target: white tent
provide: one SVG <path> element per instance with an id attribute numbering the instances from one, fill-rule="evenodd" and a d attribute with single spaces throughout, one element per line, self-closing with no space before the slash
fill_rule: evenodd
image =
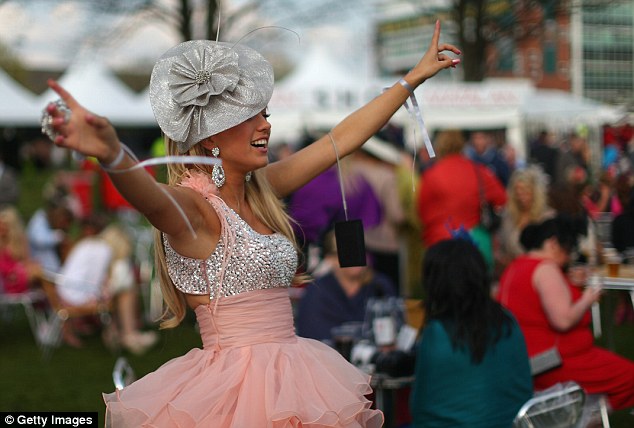
<path id="1" fill-rule="evenodd" d="M 525 138 L 523 134 L 522 123 L 521 106 L 525 97 L 534 90 L 530 82 L 522 80 L 506 81 L 508 80 L 495 81 L 491 80 L 475 83 L 441 81 L 432 79 L 417 88 L 415 92 L 427 130 L 430 136 L 438 129 L 460 129 L 464 130 L 479 129 L 506 129 L 507 139 L 518 151 L 518 155 L 523 158 L 525 153 Z M 416 122 L 405 110 L 401 108 L 393 120 L 406 128 L 405 134 L 409 144 L 413 146 L 413 135 L 417 136 L 417 146 L 421 146 L 421 133 Z"/>
<path id="2" fill-rule="evenodd" d="M 143 113 L 144 119 L 148 125 L 153 125 L 158 127 L 156 120 L 151 107 L 149 93 L 149 86 L 143 91 L 134 97 L 133 103 L 133 107 L 139 111 Z"/>
<path id="3" fill-rule="evenodd" d="M 563 134 L 581 125 L 591 129 L 591 137 L 598 141 L 601 125 L 608 123 L 615 123 L 622 119 L 625 113 L 620 109 L 575 96 L 565 91 L 538 89 L 528 79 L 513 79 L 495 78 L 475 83 L 432 79 L 417 88 L 415 92 L 427 129 L 430 135 L 436 130 L 452 128 L 465 130 L 484 129 L 506 129 L 506 139 L 515 148 L 519 159 L 526 159 L 526 140 L 529 129 L 544 128 Z M 281 141 L 292 141 L 300 136 L 303 130 L 322 130 L 331 128 L 349 113 L 380 93 L 383 88 L 394 84 L 394 77 L 388 80 L 356 79 L 355 74 L 341 68 L 324 49 L 318 49 L 310 53 L 292 74 L 278 84 L 271 101 L 272 144 Z M 421 136 L 417 122 L 401 107 L 392 120 L 406 128 L 406 136 L 411 146 L 414 134 L 419 141 Z"/>
<path id="4" fill-rule="evenodd" d="M 365 79 L 359 76 L 357 71 L 348 70 L 342 66 L 329 54 L 324 46 L 317 46 L 310 51 L 302 62 L 287 76 L 277 84 L 270 104 L 282 110 L 349 110 L 359 106 L 372 97 L 376 95 L 376 91 L 380 90 L 378 82 L 374 79 Z"/>
<path id="5" fill-rule="evenodd" d="M 526 149 L 527 127 L 537 127 L 562 132 L 570 131 L 581 125 L 594 129 L 594 137 L 600 136 L 599 128 L 604 124 L 617 122 L 623 118 L 624 112 L 617 108 L 601 104 L 588 99 L 580 98 L 561 90 L 536 89 L 529 80 L 519 79 L 488 79 L 478 83 L 462 83 L 436 81 L 432 80 L 418 87 L 415 91 L 426 126 L 430 134 L 435 130 L 450 128 L 468 130 L 481 129 L 506 129 L 506 140 L 515 148 L 520 159 L 526 159 Z M 408 128 L 407 136 L 413 135 L 412 127 L 418 126 L 402 108 L 394 119 Z"/>
<path id="6" fill-rule="evenodd" d="M 555 126 L 571 123 L 576 124 L 582 122 L 591 125 L 617 122 L 624 117 L 625 111 L 619 108 L 605 105 L 592 100 L 575 96 L 565 91 L 555 90 L 539 89 L 525 97 L 522 107 L 522 112 L 527 120 Z"/>
<path id="7" fill-rule="evenodd" d="M 59 80 L 60 84 L 74 96 L 76 100 L 89 110 L 99 115 L 106 116 L 115 126 L 157 126 L 149 104 L 141 103 L 137 95 L 120 81 L 105 65 L 97 61 L 85 61 L 71 66 Z M 40 98 L 40 103 L 43 107 L 47 103 L 58 98 L 58 95 L 49 89 Z"/>
<path id="8" fill-rule="evenodd" d="M 318 45 L 309 52 L 298 66 L 287 76 L 276 85 L 269 106 L 272 115 L 270 119 L 272 126 L 272 143 L 293 140 L 299 137 L 304 129 L 319 128 L 335 124 L 357 108 L 380 93 L 381 88 L 379 80 L 360 78 L 357 71 L 350 71 L 340 65 L 324 47 Z"/>
<path id="9" fill-rule="evenodd" d="M 37 102 L 37 98 L 29 91 L 9 76 L 4 70 L 0 69 L 0 126 L 23 126 L 27 125 L 32 126 L 39 124 L 40 122 L 42 108 Z"/>

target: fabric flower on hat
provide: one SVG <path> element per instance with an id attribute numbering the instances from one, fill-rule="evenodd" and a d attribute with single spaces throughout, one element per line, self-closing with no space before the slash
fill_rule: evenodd
<path id="1" fill-rule="evenodd" d="M 213 49 L 203 46 L 198 46 L 197 48 L 183 53 L 171 66 L 168 81 L 173 100 L 182 107 L 193 106 L 206 106 L 211 96 L 219 95 L 226 91 L 231 92 L 236 88 L 239 78 L 238 54 L 233 50 L 224 46 Z"/>

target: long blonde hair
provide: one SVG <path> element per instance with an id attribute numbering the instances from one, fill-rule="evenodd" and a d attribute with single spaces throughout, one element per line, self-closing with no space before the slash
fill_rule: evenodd
<path id="1" fill-rule="evenodd" d="M 28 239 L 26 235 L 22 219 L 17 209 L 12 206 L 8 206 L 0 209 L 0 222 L 4 223 L 6 230 L 6 236 L 2 237 L 0 241 L 0 248 L 6 249 L 13 258 L 17 260 L 27 260 L 29 257 Z"/>
<path id="2" fill-rule="evenodd" d="M 113 253 L 113 261 L 126 259 L 131 257 L 133 252 L 132 241 L 130 236 L 121 225 L 114 223 L 107 225 L 99 234 L 99 237 L 105 241 L 110 247 Z"/>
<path id="3" fill-rule="evenodd" d="M 272 230 L 283 235 L 296 247 L 295 235 L 291 224 L 291 219 L 286 212 L 284 204 L 274 193 L 262 171 L 257 169 L 253 174 L 251 179 L 246 185 L 246 199 L 256 217 Z M 183 319 L 186 313 L 186 304 L 184 294 L 176 289 L 167 271 L 167 267 L 162 233 L 155 228 L 154 239 L 154 248 L 156 269 L 159 275 L 161 290 L 166 308 L 161 318 L 160 328 L 172 328 L 177 326 Z M 179 184 L 189 170 L 194 170 L 211 174 L 211 166 L 195 164 L 167 164 L 167 185 L 174 186 Z M 197 156 L 207 156 L 206 150 L 200 144 L 196 144 L 184 155 Z M 179 155 L 176 145 L 168 137 L 164 136 L 168 155 Z M 303 283 L 307 278 L 303 275 L 296 275 L 292 283 L 296 284 Z"/>
<path id="4" fill-rule="evenodd" d="M 548 181 L 547 177 L 541 169 L 537 166 L 530 166 L 526 168 L 514 171 L 509 181 L 507 209 L 510 217 L 516 225 L 520 220 L 521 211 L 517 200 L 516 187 L 517 183 L 523 183 L 529 186 L 532 192 L 533 200 L 528 215 L 531 222 L 541 221 L 544 215 L 548 212 L 549 208 L 547 203 Z"/>

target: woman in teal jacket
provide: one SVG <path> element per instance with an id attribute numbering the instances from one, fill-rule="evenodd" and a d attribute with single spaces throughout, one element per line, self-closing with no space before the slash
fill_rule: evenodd
<path id="1" fill-rule="evenodd" d="M 513 316 L 491 298 L 490 284 L 484 259 L 473 243 L 466 239 L 455 238 L 438 242 L 427 250 L 423 266 L 426 322 L 423 328 L 416 355 L 416 375 L 410 402 L 414 427 L 431 427 L 508 428 L 520 408 L 532 395 L 532 381 L 524 338 Z"/>

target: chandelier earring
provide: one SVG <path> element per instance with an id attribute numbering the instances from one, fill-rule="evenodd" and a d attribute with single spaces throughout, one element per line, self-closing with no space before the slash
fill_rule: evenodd
<path id="1" fill-rule="evenodd" d="M 225 182 L 225 173 L 223 168 L 221 164 L 214 164 L 212 170 L 212 180 L 216 187 L 219 188 L 223 186 Z M 219 159 L 220 151 L 218 147 L 212 147 L 211 153 L 215 159 Z"/>
<path id="2" fill-rule="evenodd" d="M 251 180 L 252 176 L 252 172 L 250 170 L 245 176 L 245 182 L 249 182 Z"/>

